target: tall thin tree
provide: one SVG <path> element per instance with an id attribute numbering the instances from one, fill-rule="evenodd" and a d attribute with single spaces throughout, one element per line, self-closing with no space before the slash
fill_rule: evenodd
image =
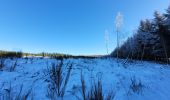
<path id="1" fill-rule="evenodd" d="M 105 39 L 105 43 L 106 47 L 107 55 L 109 54 L 109 34 L 107 30 L 105 30 L 105 35 L 104 33 Z"/>
<path id="2" fill-rule="evenodd" d="M 165 42 L 165 38 L 163 37 L 166 37 L 162 34 L 166 32 L 165 31 L 163 23 L 164 17 L 159 13 L 161 12 L 155 11 L 154 16 L 155 16 L 155 20 L 158 26 L 158 33 L 160 37 L 160 39 L 162 43 L 164 50 L 165 54 L 165 58 L 167 61 L 168 64 L 168 57 L 167 48 Z"/>
<path id="3" fill-rule="evenodd" d="M 123 24 L 123 16 L 119 11 L 118 13 L 115 20 L 115 24 L 117 37 L 117 61 L 119 57 L 119 41 L 120 43 L 119 38 L 120 30 Z"/>

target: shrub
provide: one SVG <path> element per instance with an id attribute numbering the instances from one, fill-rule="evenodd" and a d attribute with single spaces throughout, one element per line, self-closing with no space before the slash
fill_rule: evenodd
<path id="1" fill-rule="evenodd" d="M 17 59 L 12 66 L 10 68 L 10 72 L 14 71 L 17 65 Z"/>
<path id="2" fill-rule="evenodd" d="M 103 81 L 99 80 L 96 82 L 94 80 L 94 82 L 90 88 L 88 92 L 87 89 L 84 78 L 81 72 L 81 92 L 83 100 L 113 100 L 115 96 L 115 92 L 113 92 L 113 90 L 109 92 L 106 94 L 103 93 L 103 89 L 102 82 Z"/>
<path id="3" fill-rule="evenodd" d="M 5 66 L 5 59 L 0 58 L 0 70 L 2 70 Z"/>
<path id="4" fill-rule="evenodd" d="M 103 88 L 102 85 L 101 80 L 98 80 L 98 82 L 93 84 L 88 94 L 88 100 L 104 100 Z"/>
<path id="5" fill-rule="evenodd" d="M 86 93 L 86 86 L 84 78 L 82 74 L 82 70 L 81 73 L 81 91 L 83 99 L 84 100 L 88 99 L 87 98 Z"/>
<path id="6" fill-rule="evenodd" d="M 28 100 L 29 97 L 31 99 L 29 100 L 33 100 L 33 96 L 32 98 L 31 95 L 32 89 L 30 89 L 26 92 L 23 91 L 23 85 L 21 85 L 19 91 L 17 92 L 15 92 L 13 88 L 12 89 L 11 85 L 10 83 L 9 88 L 5 89 L 4 88 L 1 92 L 0 90 L 0 100 Z"/>
<path id="7" fill-rule="evenodd" d="M 52 64 L 50 68 L 48 68 L 48 74 L 50 78 L 50 83 L 47 90 L 47 96 L 52 99 L 56 98 L 56 96 L 64 98 L 63 97 L 65 93 L 65 90 L 68 83 L 71 72 L 72 66 L 72 64 L 68 64 L 65 66 L 68 70 L 65 74 L 64 71 L 64 67 L 63 69 L 64 64 L 63 63 L 63 58 L 60 63 L 56 65 L 57 64 L 53 63 Z"/>
<path id="8" fill-rule="evenodd" d="M 142 92 L 142 88 L 145 86 L 140 82 L 142 81 L 136 81 L 138 80 L 134 77 L 132 78 L 131 79 L 130 90 L 134 91 L 133 92 L 138 94 Z"/>

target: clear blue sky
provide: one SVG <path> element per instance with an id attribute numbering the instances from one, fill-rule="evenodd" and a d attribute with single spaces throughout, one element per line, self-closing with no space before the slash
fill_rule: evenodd
<path id="1" fill-rule="evenodd" d="M 21 50 L 25 52 L 54 52 L 73 54 L 77 55 L 82 54 L 106 54 L 106 51 L 104 39 L 104 33 L 107 28 L 110 35 L 109 51 L 111 52 L 115 47 L 116 43 L 115 39 L 116 35 L 114 32 L 114 22 L 117 12 L 121 12 L 124 17 L 124 21 L 123 30 L 128 37 L 134 29 L 136 29 L 141 19 L 152 18 L 153 13 L 156 9 L 162 12 L 169 6 L 170 2 L 169 0 L 0 0 L 0 50 Z"/>

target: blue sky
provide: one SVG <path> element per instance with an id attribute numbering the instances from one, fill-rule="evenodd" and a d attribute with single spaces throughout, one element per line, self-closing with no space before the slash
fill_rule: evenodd
<path id="1" fill-rule="evenodd" d="M 164 12 L 170 3 L 170 0 L 0 0 L 0 50 L 21 50 L 25 52 L 35 52 L 33 53 L 42 52 L 55 52 L 71 54 L 79 55 L 102 54 L 106 54 L 106 51 L 104 39 L 104 34 L 105 30 L 108 30 L 110 38 L 109 47 L 110 52 L 115 48 L 116 44 L 116 35 L 114 31 L 114 23 L 115 17 L 118 12 L 122 13 L 124 17 L 124 22 L 122 30 L 126 36 L 130 36 L 132 33 L 132 31 L 136 29 L 141 19 L 153 18 L 153 12 L 156 10 Z"/>

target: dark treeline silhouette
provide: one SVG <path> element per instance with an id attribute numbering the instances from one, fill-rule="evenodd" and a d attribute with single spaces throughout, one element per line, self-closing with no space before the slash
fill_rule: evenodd
<path id="1" fill-rule="evenodd" d="M 0 58 L 11 58 L 16 57 L 14 58 L 29 57 L 48 57 L 60 60 L 63 59 L 69 59 L 70 58 L 77 59 L 81 58 L 84 59 L 88 58 L 86 59 L 93 59 L 98 57 L 100 56 L 83 56 L 79 55 L 81 56 L 76 56 L 67 54 L 53 53 L 46 53 L 44 52 L 35 54 L 33 53 L 26 53 L 22 52 L 8 51 L 4 51 L 0 50 Z"/>
<path id="2" fill-rule="evenodd" d="M 137 30 L 133 36 L 127 39 L 127 41 L 122 45 L 118 48 L 115 49 L 110 55 L 116 57 L 117 55 L 117 51 L 118 49 L 120 59 L 121 58 L 124 58 L 144 60 L 151 60 L 162 61 L 166 61 L 168 62 L 169 57 L 170 59 L 170 5 L 169 7 L 164 14 L 160 14 L 158 11 L 155 11 L 154 15 L 154 19 L 148 20 L 150 19 L 143 20 L 141 21 L 139 26 Z"/>
<path id="3" fill-rule="evenodd" d="M 83 56 L 79 55 L 81 56 L 76 56 L 68 54 L 64 54 L 54 53 L 49 53 L 41 52 L 43 53 L 36 54 L 36 56 L 49 57 L 57 59 L 61 59 L 60 60 L 64 58 L 66 59 L 71 58 L 77 59 L 80 58 L 88 58 L 91 59 L 89 58 L 93 59 L 99 57 L 97 56 L 85 56 L 81 55 Z"/>
<path id="4" fill-rule="evenodd" d="M 8 58 L 12 57 L 21 58 L 23 55 L 23 53 L 21 52 L 7 51 L 0 51 L 0 58 Z"/>

